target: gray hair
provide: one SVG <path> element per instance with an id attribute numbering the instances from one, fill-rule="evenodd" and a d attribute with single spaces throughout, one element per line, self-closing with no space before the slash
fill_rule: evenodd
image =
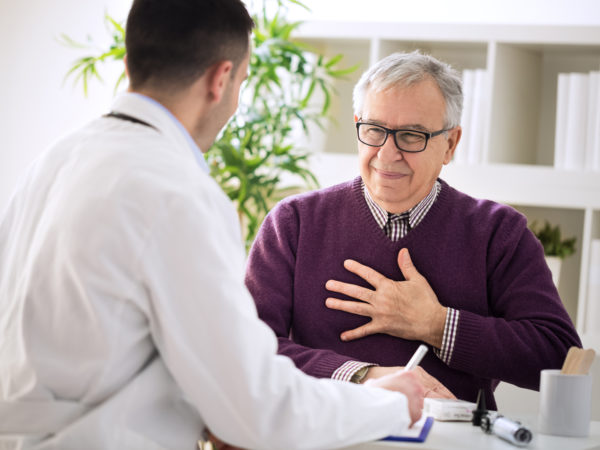
<path id="1" fill-rule="evenodd" d="M 353 96 L 354 115 L 361 117 L 365 97 L 368 90 L 382 91 L 395 86 L 407 87 L 431 77 L 438 85 L 444 98 L 446 106 L 444 128 L 453 128 L 460 125 L 463 103 L 462 81 L 459 73 L 449 65 L 440 61 L 429 55 L 424 55 L 417 51 L 409 53 L 395 53 L 384 58 L 364 72 L 354 89 Z"/>

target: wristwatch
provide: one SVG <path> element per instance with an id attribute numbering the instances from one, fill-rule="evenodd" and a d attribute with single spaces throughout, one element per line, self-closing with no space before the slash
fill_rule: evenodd
<path id="1" fill-rule="evenodd" d="M 359 384 L 363 381 L 367 374 L 370 367 L 373 367 L 371 366 L 364 366 L 356 371 L 352 376 L 350 380 L 352 383 L 356 383 Z"/>

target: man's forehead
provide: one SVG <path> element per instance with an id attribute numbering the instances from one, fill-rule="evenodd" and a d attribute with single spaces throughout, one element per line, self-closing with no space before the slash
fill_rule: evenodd
<path id="1" fill-rule="evenodd" d="M 362 108 L 361 120 L 392 128 L 411 126 L 415 129 L 428 129 L 423 125 L 433 116 L 445 114 L 445 102 L 441 91 L 435 82 L 427 79 L 408 84 L 400 84 L 384 87 L 374 85 L 367 89 Z M 404 118 L 398 117 L 400 113 Z"/>

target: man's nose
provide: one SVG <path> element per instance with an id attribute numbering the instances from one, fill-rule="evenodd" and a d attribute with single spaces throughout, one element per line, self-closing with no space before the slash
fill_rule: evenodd
<path id="1" fill-rule="evenodd" d="M 401 151 L 397 147 L 395 143 L 392 135 L 389 135 L 384 145 L 380 147 L 377 156 L 381 161 L 388 162 L 398 161 L 403 159 L 403 155 Z"/>

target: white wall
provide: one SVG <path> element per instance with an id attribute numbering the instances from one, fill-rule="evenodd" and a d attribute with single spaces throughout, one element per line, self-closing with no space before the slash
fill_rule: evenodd
<path id="1" fill-rule="evenodd" d="M 98 37 L 97 42 L 109 42 L 103 20 L 105 10 L 116 17 L 125 17 L 130 2 L 122 0 L 32 0 L 24 1 L 0 0 L 0 211 L 4 208 L 18 177 L 32 160 L 47 146 L 62 135 L 106 111 L 112 98 L 114 75 L 121 67 L 112 66 L 106 84 L 94 83 L 88 99 L 84 98 L 81 86 L 75 88 L 69 80 L 63 86 L 63 78 L 71 64 L 81 53 L 58 43 L 56 39 L 63 32 L 78 40 L 85 41 L 88 35 Z"/>
<path id="2" fill-rule="evenodd" d="M 115 77 L 121 68 L 113 66 L 105 84 L 93 83 L 88 100 L 83 97 L 81 87 L 73 88 L 70 82 L 62 85 L 64 75 L 79 53 L 58 44 L 55 39 L 62 31 L 74 38 L 84 40 L 89 33 L 97 43 L 106 43 L 108 39 L 102 18 L 105 10 L 116 18 L 125 19 L 131 0 L 32 0 L 24 1 L 0 0 L 0 210 L 3 209 L 20 174 L 36 155 L 60 136 L 107 111 L 110 104 Z M 304 0 L 314 11 L 310 15 L 297 8 L 291 9 L 291 17 L 307 19 L 440 22 L 532 23 L 543 24 L 600 25 L 600 0 L 425 0 L 417 1 L 399 0 Z"/>

